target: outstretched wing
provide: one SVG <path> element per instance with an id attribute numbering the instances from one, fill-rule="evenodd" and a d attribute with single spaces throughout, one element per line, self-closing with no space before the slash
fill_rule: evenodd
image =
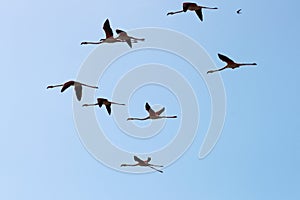
<path id="1" fill-rule="evenodd" d="M 68 88 L 73 85 L 74 85 L 75 82 L 73 81 L 69 81 L 65 83 L 64 83 L 62 88 L 61 91 L 62 92 L 63 92 Z"/>
<path id="2" fill-rule="evenodd" d="M 125 40 L 127 44 L 128 44 L 131 49 L 132 47 L 132 43 L 130 38 L 125 31 L 118 29 L 116 29 L 116 33 L 119 34 L 119 38 L 122 40 Z"/>
<path id="3" fill-rule="evenodd" d="M 123 33 L 127 33 L 125 31 L 118 29 L 116 29 L 116 33 L 118 34 Z"/>
<path id="4" fill-rule="evenodd" d="M 106 105 L 106 109 L 109 115 L 111 114 L 111 105 L 109 104 L 110 105 Z"/>
<path id="5" fill-rule="evenodd" d="M 145 108 L 148 112 L 150 116 L 155 116 L 156 114 L 154 111 L 146 101 Z"/>
<path id="6" fill-rule="evenodd" d="M 125 40 L 127 44 L 128 44 L 131 49 L 132 47 L 132 43 L 130 38 Z"/>
<path id="7" fill-rule="evenodd" d="M 103 28 L 105 32 L 106 36 L 106 38 L 112 37 L 113 36 L 113 32 L 110 26 L 109 20 L 107 18 L 103 26 Z"/>
<path id="8" fill-rule="evenodd" d="M 227 66 L 224 67 L 219 69 L 213 70 L 211 70 L 207 71 L 207 74 L 216 72 L 221 71 L 227 68 Z"/>
<path id="9" fill-rule="evenodd" d="M 155 115 L 159 115 L 165 111 L 165 107 L 164 107 L 155 113 L 157 114 Z"/>
<path id="10" fill-rule="evenodd" d="M 134 156 L 134 160 L 137 162 L 145 162 L 136 156 Z"/>
<path id="11" fill-rule="evenodd" d="M 196 13 L 200 20 L 203 21 L 203 18 L 202 9 L 198 9 L 200 10 L 195 10 Z"/>
<path id="12" fill-rule="evenodd" d="M 223 61 L 227 63 L 233 63 L 235 62 L 226 56 L 221 54 L 218 54 L 218 57 Z"/>
<path id="13" fill-rule="evenodd" d="M 151 161 L 151 157 L 148 157 L 146 161 L 147 162 L 149 163 Z"/>
<path id="14" fill-rule="evenodd" d="M 82 85 L 79 83 L 75 83 L 74 86 L 75 91 L 77 99 L 79 100 L 77 101 L 80 101 L 82 97 Z"/>

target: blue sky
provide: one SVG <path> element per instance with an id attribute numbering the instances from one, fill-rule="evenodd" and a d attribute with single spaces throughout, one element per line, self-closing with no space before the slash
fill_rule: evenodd
<path id="1" fill-rule="evenodd" d="M 202 1 L 198 4 L 220 8 L 216 10 L 204 10 L 204 22 L 200 22 L 194 13 L 188 13 L 171 16 L 166 16 L 167 12 L 180 9 L 182 1 L 161 1 L 155 0 L 142 3 L 136 0 L 123 2 L 113 1 L 87 1 L 14 1 L 2 2 L 0 16 L 1 26 L 1 50 L 2 70 L 1 87 L 3 94 L 1 100 L 2 109 L 0 150 L 1 160 L 0 175 L 1 199 L 47 199 L 138 199 L 142 195 L 144 199 L 204 199 L 208 200 L 263 199 L 299 199 L 300 138 L 298 129 L 300 108 L 298 68 L 299 47 L 299 13 L 297 9 L 300 4 L 296 1 L 238 1 L 234 2 Z M 221 75 L 226 89 L 227 107 L 226 119 L 221 137 L 213 151 L 203 160 L 198 159 L 199 148 L 202 143 L 209 121 L 209 97 L 202 81 L 198 86 L 193 84 L 196 91 L 203 91 L 203 95 L 196 93 L 203 100 L 199 105 L 203 114 L 203 122 L 192 145 L 179 160 L 164 169 L 164 173 L 131 174 L 118 172 L 103 165 L 88 153 L 81 142 L 74 123 L 71 91 L 60 94 L 59 90 L 47 91 L 46 86 L 76 78 L 81 65 L 96 47 L 92 46 L 79 46 L 82 40 L 97 40 L 103 36 L 102 25 L 106 18 L 110 19 L 112 27 L 127 30 L 146 27 L 157 27 L 175 30 L 192 38 L 204 48 L 213 60 L 217 68 L 225 65 L 217 58 L 217 53 L 223 53 L 236 61 L 257 62 L 257 67 L 223 71 Z M 145 100 L 158 104 L 166 105 L 168 114 L 177 113 L 178 109 L 165 98 L 158 100 L 153 92 L 145 99 L 140 91 L 135 98 L 140 100 L 140 111 L 130 108 L 132 114 L 144 115 L 143 105 Z M 177 63 L 167 56 L 157 57 L 158 53 L 143 52 L 147 56 L 136 59 L 130 54 L 126 62 L 139 64 L 153 62 L 173 65 Z M 116 135 L 111 135 L 113 142 L 132 151 L 138 151 L 137 147 L 122 143 Z M 170 136 L 169 134 L 163 141 L 155 140 L 152 147 L 150 141 L 143 151 L 162 145 Z M 109 121 L 105 111 L 95 109 L 98 119 L 104 118 Z M 242 16 L 235 13 L 238 8 L 242 8 Z M 105 89 L 104 95 L 109 98 L 111 94 Z M 190 82 L 196 81 L 191 72 Z"/>

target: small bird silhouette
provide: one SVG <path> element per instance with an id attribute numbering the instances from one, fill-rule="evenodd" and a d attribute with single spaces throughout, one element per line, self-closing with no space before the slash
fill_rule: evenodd
<path id="1" fill-rule="evenodd" d="M 64 91 L 71 86 L 74 86 L 74 88 L 78 101 L 80 101 L 82 97 L 82 86 L 90 87 L 91 88 L 98 89 L 98 87 L 96 86 L 91 86 L 86 84 L 71 80 L 71 81 L 66 82 L 63 84 L 47 86 L 47 89 L 58 87 L 62 87 L 61 92 L 65 92 Z"/>
<path id="2" fill-rule="evenodd" d="M 161 116 L 160 114 L 164 112 L 165 108 L 164 107 L 158 111 L 156 112 L 152 109 L 148 103 L 146 101 L 145 108 L 149 114 L 149 116 L 144 118 L 131 118 L 133 117 L 126 119 L 129 120 L 143 120 L 154 119 L 169 118 L 177 118 L 177 116 Z"/>
<path id="3" fill-rule="evenodd" d="M 196 3 L 186 2 L 184 3 L 183 4 L 183 9 L 179 11 L 171 12 L 167 13 L 167 15 L 172 15 L 183 12 L 187 12 L 188 10 L 193 11 L 195 11 L 200 20 L 203 21 L 203 18 L 202 9 L 219 9 L 215 7 L 214 8 L 202 6 L 197 5 Z"/>
<path id="4" fill-rule="evenodd" d="M 116 33 L 120 35 L 115 39 L 117 39 L 123 41 L 124 41 L 128 44 L 131 49 L 132 47 L 132 40 L 135 43 L 139 41 L 143 41 L 146 39 L 142 38 L 136 38 L 131 36 L 127 36 L 129 35 L 124 31 L 119 29 L 116 29 Z"/>
<path id="5" fill-rule="evenodd" d="M 163 167 L 162 165 L 158 165 L 150 164 L 149 162 L 151 161 L 151 157 L 148 157 L 147 160 L 142 160 L 136 156 L 134 156 L 134 160 L 138 163 L 134 164 L 121 164 L 121 167 L 130 166 L 140 166 L 149 167 L 161 173 L 163 173 L 163 171 L 155 168 L 156 167 Z"/>
<path id="6" fill-rule="evenodd" d="M 106 109 L 109 115 L 111 114 L 111 105 L 113 104 L 120 105 L 124 105 L 125 107 L 125 104 L 122 104 L 114 102 L 108 101 L 107 99 L 103 98 L 97 98 L 97 103 L 93 104 L 84 104 L 83 107 L 90 106 L 94 106 L 98 105 L 101 108 L 103 104 L 106 106 Z"/>
<path id="7" fill-rule="evenodd" d="M 123 41 L 117 39 L 113 37 L 113 32 L 110 26 L 110 23 L 108 19 L 107 18 L 103 25 L 103 29 L 105 32 L 106 38 L 104 39 L 100 39 L 100 40 L 95 42 L 91 42 L 87 41 L 81 42 L 81 45 L 92 44 L 110 43 L 121 42 Z"/>
<path id="8" fill-rule="evenodd" d="M 237 63 L 232 60 L 226 56 L 221 54 L 218 54 L 218 56 L 222 61 L 227 63 L 228 64 L 224 67 L 216 70 L 210 70 L 206 73 L 211 73 L 223 70 L 227 68 L 229 68 L 233 69 L 237 68 L 241 66 L 250 65 L 258 65 L 255 63 Z"/>
<path id="9" fill-rule="evenodd" d="M 241 14 L 242 13 L 241 10 L 243 9 L 239 9 L 235 12 L 237 12 L 237 14 Z"/>
<path id="10" fill-rule="evenodd" d="M 114 38 L 112 29 L 111 28 L 110 23 L 108 19 L 107 18 L 105 22 L 103 25 L 103 29 L 105 32 L 106 37 L 105 39 L 101 39 L 98 41 L 94 42 L 84 41 L 86 42 L 81 42 L 81 45 L 92 44 L 110 43 L 123 42 L 127 42 L 127 43 L 131 49 L 132 47 L 132 42 L 136 43 L 139 41 L 143 41 L 146 39 L 142 38 L 136 38 L 128 35 L 125 31 L 118 29 L 116 29 L 116 33 L 119 34 L 118 37 Z"/>

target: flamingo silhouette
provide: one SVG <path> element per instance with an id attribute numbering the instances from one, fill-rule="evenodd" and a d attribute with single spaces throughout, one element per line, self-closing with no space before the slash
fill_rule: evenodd
<path id="1" fill-rule="evenodd" d="M 104 21 L 103 30 L 105 31 L 106 37 L 105 39 L 100 39 L 100 41 L 92 42 L 87 41 L 83 42 L 81 42 L 81 45 L 92 44 L 110 43 L 121 42 L 122 42 L 122 41 L 113 37 L 113 32 L 110 26 L 110 23 L 108 19 L 106 19 L 105 23 Z"/>
<path id="2" fill-rule="evenodd" d="M 63 92 L 68 88 L 71 86 L 74 86 L 74 88 L 78 101 L 80 101 L 82 97 L 82 86 L 90 87 L 91 88 L 98 89 L 98 87 L 96 86 L 92 86 L 85 84 L 75 81 L 71 80 L 71 81 L 66 82 L 63 84 L 47 86 L 47 89 L 58 87 L 62 87 L 61 92 Z"/>
<path id="3" fill-rule="evenodd" d="M 218 56 L 222 61 L 227 63 L 228 64 L 224 67 L 216 70 L 210 70 L 206 73 L 211 73 L 224 70 L 224 69 L 229 68 L 233 69 L 238 68 L 241 66 L 250 65 L 258 65 L 255 63 L 237 63 L 232 60 L 226 56 L 221 54 L 218 54 Z"/>
<path id="4" fill-rule="evenodd" d="M 203 16 L 202 9 L 219 9 L 216 7 L 212 7 L 214 8 L 210 7 L 200 6 L 195 3 L 188 2 L 184 2 L 186 3 L 183 3 L 183 9 L 179 11 L 171 12 L 167 13 L 167 15 L 173 15 L 178 13 L 187 12 L 188 10 L 193 11 L 195 11 L 200 20 L 203 21 Z"/>
<path id="5" fill-rule="evenodd" d="M 120 105 L 124 105 L 125 107 L 125 104 L 122 104 L 114 102 L 108 101 L 107 99 L 103 98 L 97 98 L 97 103 L 93 104 L 85 104 L 83 105 L 84 107 L 89 106 L 94 106 L 98 105 L 101 108 L 103 104 L 106 106 L 106 109 L 109 115 L 111 114 L 111 105 L 113 104 Z"/>
<path id="6" fill-rule="evenodd" d="M 163 173 L 163 171 L 155 168 L 156 167 L 163 167 L 162 165 L 158 165 L 150 164 L 149 162 L 151 161 L 151 157 L 148 157 L 147 160 L 142 160 L 136 156 L 134 156 L 134 160 L 138 163 L 134 164 L 121 164 L 121 167 L 130 166 L 138 166 L 149 167 L 161 173 Z"/>
<path id="7" fill-rule="evenodd" d="M 132 40 L 135 44 L 138 41 L 143 41 L 146 39 L 142 38 L 136 38 L 131 36 L 127 36 L 129 35 L 124 31 L 119 29 L 116 29 L 116 33 L 120 35 L 115 39 L 117 39 L 123 41 L 124 41 L 128 44 L 131 49 L 132 47 Z"/>
<path id="8" fill-rule="evenodd" d="M 150 115 L 144 118 L 131 118 L 133 117 L 126 119 L 129 120 L 143 120 L 154 119 L 169 118 L 177 118 L 177 116 L 161 116 L 160 114 L 164 112 L 165 108 L 164 107 L 158 111 L 156 112 L 152 109 L 148 103 L 146 101 L 145 108 L 149 114 Z"/>

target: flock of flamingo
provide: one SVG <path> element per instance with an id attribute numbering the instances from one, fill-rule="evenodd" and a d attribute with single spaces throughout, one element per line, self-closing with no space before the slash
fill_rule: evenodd
<path id="1" fill-rule="evenodd" d="M 136 43 L 140 41 L 144 41 L 144 38 L 138 38 L 130 36 L 124 31 L 116 28 L 117 37 L 114 37 L 113 31 L 111 27 L 108 19 L 107 18 L 103 25 L 103 29 L 105 32 L 106 38 L 98 41 L 87 41 L 81 42 L 81 45 L 86 45 L 90 44 L 97 45 L 104 43 L 109 43 L 126 42 L 131 49 L 132 47 L 132 43 Z M 47 86 L 47 89 L 61 87 L 61 92 L 64 92 L 68 87 L 74 86 L 75 93 L 78 101 L 81 101 L 82 97 L 82 86 L 89 87 L 89 88 L 98 89 L 98 87 L 89 85 L 75 81 L 71 80 L 59 85 L 53 85 Z M 195 12 L 200 20 L 203 21 L 203 9 L 219 9 L 216 7 L 207 7 L 198 5 L 195 3 L 188 2 L 184 2 L 182 6 L 182 10 L 172 12 L 168 12 L 167 15 L 172 15 L 184 12 L 191 11 L 195 11 Z M 159 110 L 155 112 L 146 101 L 145 109 L 148 113 L 148 116 L 143 118 L 131 117 L 126 120 L 141 120 L 169 118 L 177 118 L 177 115 L 169 116 L 162 116 L 161 114 L 165 111 L 164 107 Z M 233 69 L 238 68 L 241 66 L 250 65 L 258 65 L 255 63 L 237 63 L 232 60 L 226 56 L 221 54 L 218 54 L 219 59 L 226 63 L 225 67 L 214 70 L 209 70 L 206 74 L 217 72 L 229 68 Z M 156 168 L 157 167 L 163 167 L 162 165 L 158 165 L 150 164 L 151 158 L 152 157 L 148 157 L 147 160 L 143 160 L 134 155 L 135 164 L 121 164 L 121 167 L 132 166 L 136 166 L 149 167 L 163 174 L 163 171 Z M 83 104 L 82 107 L 94 106 L 98 106 L 101 108 L 104 104 L 109 115 L 111 115 L 111 106 L 112 104 L 125 106 L 125 104 L 121 103 L 112 102 L 105 98 L 97 98 L 97 103 L 87 104 Z M 241 8 L 236 11 L 237 14 L 241 14 Z"/>

